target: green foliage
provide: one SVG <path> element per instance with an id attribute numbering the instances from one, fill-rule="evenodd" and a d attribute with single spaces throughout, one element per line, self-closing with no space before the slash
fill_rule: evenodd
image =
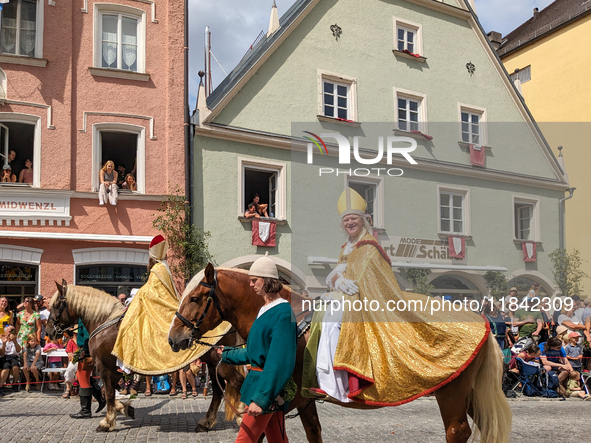
<path id="1" fill-rule="evenodd" d="M 583 278 L 589 278 L 589 275 L 580 269 L 581 265 L 583 261 L 580 257 L 580 253 L 576 248 L 570 254 L 564 250 L 558 249 L 549 254 L 553 267 L 553 276 L 556 283 L 564 296 L 580 295 L 583 288 L 581 282 Z"/>
<path id="2" fill-rule="evenodd" d="M 159 210 L 160 214 L 153 220 L 153 227 L 163 234 L 168 241 L 170 247 L 171 257 L 168 261 L 174 277 L 187 281 L 206 266 L 209 262 L 213 262 L 213 258 L 208 249 L 207 240 L 211 237 L 210 233 L 202 230 L 189 223 L 187 215 L 192 210 L 178 185 Z"/>
<path id="3" fill-rule="evenodd" d="M 434 286 L 428 283 L 427 277 L 432 272 L 428 269 L 420 268 L 407 268 L 405 271 L 407 278 L 413 285 L 413 292 L 426 295 L 430 295 L 430 291 L 434 289 Z"/>
<path id="4" fill-rule="evenodd" d="M 489 271 L 485 273 L 484 278 L 486 280 L 490 295 L 493 299 L 497 300 L 505 296 L 506 294 L 508 282 L 507 279 L 503 273 L 499 272 Z"/>

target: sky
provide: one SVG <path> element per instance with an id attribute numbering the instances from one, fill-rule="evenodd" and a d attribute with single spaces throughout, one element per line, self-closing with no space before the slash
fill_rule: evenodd
<path id="1" fill-rule="evenodd" d="M 199 82 L 198 72 L 204 69 L 204 33 L 206 25 L 211 27 L 211 36 L 212 52 L 227 74 L 236 66 L 261 31 L 267 32 L 273 0 L 189 0 L 189 101 L 191 109 L 195 108 L 195 103 Z M 476 11 L 485 31 L 499 31 L 504 36 L 533 16 L 533 7 L 538 7 L 540 11 L 554 1 L 552 0 L 475 0 Z M 212 56 L 212 83 L 214 88 L 224 79 L 225 74 Z M 296 0 L 276 0 L 280 18 Z"/>

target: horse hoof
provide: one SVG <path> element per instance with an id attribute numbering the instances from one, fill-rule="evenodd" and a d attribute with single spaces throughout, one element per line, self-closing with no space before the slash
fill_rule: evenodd
<path id="1" fill-rule="evenodd" d="M 133 407 L 132 406 L 128 406 L 127 408 L 126 406 L 126 415 L 131 418 L 134 419 L 135 419 L 135 411 Z"/>
<path id="2" fill-rule="evenodd" d="M 96 428 L 96 432 L 107 432 L 109 431 L 109 427 L 105 428 L 101 426 L 99 426 Z"/>
<path id="3" fill-rule="evenodd" d="M 195 432 L 198 433 L 205 432 L 209 432 L 209 428 L 204 426 L 205 425 L 199 424 L 198 424 L 195 429 Z"/>

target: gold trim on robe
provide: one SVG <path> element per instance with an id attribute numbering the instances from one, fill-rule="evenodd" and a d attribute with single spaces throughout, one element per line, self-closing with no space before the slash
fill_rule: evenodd
<path id="1" fill-rule="evenodd" d="M 135 295 L 120 326 L 118 336 L 112 352 L 126 367 L 137 373 L 148 375 L 159 375 L 176 371 L 186 366 L 204 354 L 212 348 L 197 344 L 195 348 L 177 352 L 173 352 L 168 342 L 168 333 L 174 316 L 179 307 L 179 302 L 170 273 L 163 263 L 157 263 L 152 268 L 147 282 Z M 208 344 L 216 344 L 224 334 L 230 330 L 231 326 L 228 322 L 223 322 L 217 327 L 203 335 L 214 338 L 201 339 Z"/>

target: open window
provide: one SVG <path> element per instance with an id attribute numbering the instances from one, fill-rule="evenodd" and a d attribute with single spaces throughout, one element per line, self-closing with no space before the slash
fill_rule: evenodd
<path id="1" fill-rule="evenodd" d="M 253 202 L 254 197 L 258 194 L 260 204 L 268 204 L 267 211 L 270 218 L 274 218 L 282 220 L 286 218 L 286 189 L 285 164 L 277 163 L 258 162 L 248 159 L 239 159 L 240 163 L 241 177 L 240 197 L 239 212 L 240 216 L 244 215 L 250 203 Z"/>
<path id="2" fill-rule="evenodd" d="M 137 184 L 137 192 L 145 193 L 145 129 L 134 125 L 118 124 L 110 124 L 106 123 L 93 125 L 94 141 L 93 149 L 94 153 L 93 176 L 93 191 L 98 191 L 100 170 L 108 160 L 115 162 L 115 169 L 118 173 L 118 185 L 121 190 L 126 174 L 132 174 Z"/>
<path id="3" fill-rule="evenodd" d="M 11 173 L 16 177 L 16 183 L 23 185 L 35 185 L 35 177 L 34 170 L 38 165 L 39 162 L 35 155 L 35 143 L 36 125 L 33 123 L 29 123 L 4 120 L 0 117 L 0 152 L 2 169 L 6 164 L 11 167 Z M 4 168 L 1 175 L 4 177 Z"/>
<path id="4" fill-rule="evenodd" d="M 383 180 L 378 178 L 366 177 L 355 177 L 347 176 L 347 180 L 346 185 L 353 189 L 361 195 L 367 203 L 366 216 L 373 227 L 380 228 L 384 226 L 383 213 L 384 213 L 383 194 Z"/>
<path id="5" fill-rule="evenodd" d="M 514 240 L 531 241 L 539 241 L 537 221 L 538 217 L 537 213 L 538 205 L 538 201 L 526 199 L 514 198 L 513 212 L 514 214 Z"/>

